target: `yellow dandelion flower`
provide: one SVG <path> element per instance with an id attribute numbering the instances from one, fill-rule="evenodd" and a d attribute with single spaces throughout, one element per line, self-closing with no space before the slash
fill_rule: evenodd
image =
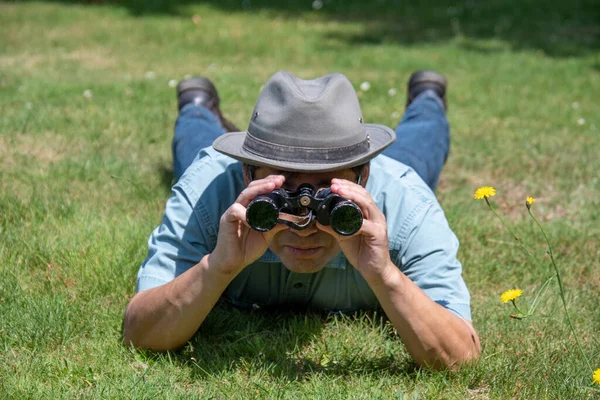
<path id="1" fill-rule="evenodd" d="M 504 303 L 514 300 L 522 295 L 522 290 L 518 289 L 512 289 L 504 292 L 501 296 L 501 301 Z"/>
<path id="2" fill-rule="evenodd" d="M 532 205 L 536 200 L 533 198 L 529 196 L 526 198 L 526 202 L 528 205 Z"/>
<path id="3" fill-rule="evenodd" d="M 593 381 L 599 385 L 600 385 L 600 368 L 596 370 L 595 371 L 593 377 Z"/>
<path id="4" fill-rule="evenodd" d="M 485 198 L 488 198 L 496 195 L 496 191 L 493 187 L 489 186 L 483 186 L 479 188 L 478 188 L 475 193 L 473 197 L 473 198 L 477 200 Z"/>

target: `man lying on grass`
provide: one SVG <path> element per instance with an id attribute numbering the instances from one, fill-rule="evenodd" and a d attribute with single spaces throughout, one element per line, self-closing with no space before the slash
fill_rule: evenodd
<path id="1" fill-rule="evenodd" d="M 480 356 L 479 340 L 470 322 L 470 299 L 456 255 L 459 245 L 433 193 L 449 150 L 449 129 L 445 114 L 446 79 L 433 71 L 418 71 L 409 78 L 407 109 L 396 131 L 381 125 L 364 123 L 356 93 L 351 83 L 341 73 L 304 81 L 286 72 L 278 72 L 267 82 L 258 99 L 247 132 L 239 132 L 220 112 L 217 91 L 207 78 L 189 78 L 178 85 L 179 114 L 173 144 L 175 183 L 162 222 L 149 239 L 149 253 L 138 273 L 137 292 L 125 310 L 124 342 L 139 348 L 166 350 L 180 348 L 193 336 L 220 297 L 244 308 L 310 308 L 338 312 L 383 309 L 417 364 L 433 367 L 451 367 Z"/>

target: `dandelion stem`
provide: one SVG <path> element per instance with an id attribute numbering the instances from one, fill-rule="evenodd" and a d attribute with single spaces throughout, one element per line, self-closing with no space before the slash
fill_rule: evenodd
<path id="1" fill-rule="evenodd" d="M 524 316 L 530 316 L 526 313 L 525 313 L 519 309 L 517 305 L 516 304 L 515 300 L 513 300 L 515 299 L 511 300 L 511 302 L 514 307 L 517 311 L 518 313 Z"/>
<path id="2" fill-rule="evenodd" d="M 528 212 L 530 216 L 535 222 L 544 236 L 546 243 L 548 247 L 548 252 L 553 266 L 555 270 L 559 288 L 559 291 L 569 327 L 570 327 L 572 333 L 575 338 L 578 348 L 586 362 L 593 375 L 594 371 L 589 360 L 582 347 L 573 325 L 571 320 L 566 301 L 564 288 L 561 277 L 560 272 L 556 264 L 553 254 L 552 247 L 543 227 L 533 215 L 530 208 L 528 208 Z"/>
<path id="3" fill-rule="evenodd" d="M 532 259 L 542 268 L 543 267 L 540 261 L 524 246 L 519 238 L 510 227 L 499 214 L 498 214 L 489 201 L 487 197 L 484 198 L 487 204 L 490 209 L 501 222 L 504 226 L 510 233 L 516 241 L 520 248 Z"/>
<path id="4" fill-rule="evenodd" d="M 553 275 L 549 278 L 547 280 L 542 286 L 539 290 L 528 312 L 528 315 L 533 315 L 534 312 L 537 307 L 537 303 L 538 303 L 540 297 L 546 289 L 547 287 L 550 283 L 556 276 L 556 275 L 557 274 Z"/>

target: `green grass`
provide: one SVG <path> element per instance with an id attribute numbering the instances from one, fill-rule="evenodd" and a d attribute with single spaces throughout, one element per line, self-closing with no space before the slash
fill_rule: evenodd
<path id="1" fill-rule="evenodd" d="M 527 301 L 548 273 L 530 263 L 482 203 L 471 200 L 477 186 L 492 185 L 499 191 L 493 202 L 517 229 L 523 241 L 546 261 L 542 239 L 525 216 L 524 196 L 537 197 L 533 211 L 544 221 L 562 269 L 575 327 L 594 366 L 600 367 L 598 292 L 600 288 L 600 158 L 600 53 L 600 10 L 594 0 L 466 2 L 450 6 L 441 0 L 424 2 L 323 0 L 323 9 L 313 10 L 310 1 L 116 1 L 0 2 L 0 350 L 0 398 L 322 398 L 535 399 L 598 398 L 591 385 L 591 375 L 576 350 L 557 296 L 547 296 L 535 317 L 521 322 L 508 318 L 509 309 L 498 301 L 501 291 L 520 286 Z M 464 276 L 471 291 L 474 323 L 485 349 L 479 362 L 454 374 L 416 369 L 389 324 L 378 315 L 338 316 L 248 313 L 220 305 L 211 313 L 199 333 L 182 351 L 165 354 L 136 352 L 120 344 L 123 310 L 134 292 L 136 272 L 145 255 L 147 237 L 160 220 L 170 185 L 170 143 L 176 112 L 174 89 L 167 84 L 188 74 L 207 75 L 217 83 L 226 115 L 245 128 L 261 86 L 275 70 L 287 69 L 306 79 L 339 70 L 356 85 L 369 80 L 372 89 L 359 95 L 366 121 L 395 126 L 404 107 L 405 81 L 413 70 L 432 67 L 445 73 L 450 83 L 448 99 L 453 138 L 452 151 L 437 194 L 460 241 Z M 397 88 L 397 96 L 388 96 L 389 88 Z"/>

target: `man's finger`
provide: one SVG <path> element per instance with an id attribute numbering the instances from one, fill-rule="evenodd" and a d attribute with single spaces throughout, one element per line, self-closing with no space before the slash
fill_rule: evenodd
<path id="1" fill-rule="evenodd" d="M 268 175 L 268 176 L 262 179 L 254 180 L 249 183 L 247 187 L 253 187 L 260 184 L 265 182 L 266 181 L 270 181 L 278 183 L 283 180 L 284 181 L 285 181 L 285 177 L 281 175 Z"/>
<path id="2" fill-rule="evenodd" d="M 255 182 L 251 187 L 250 185 L 242 191 L 236 200 L 236 203 L 238 203 L 245 207 L 253 200 L 256 196 L 268 193 L 273 190 L 280 187 L 283 183 L 284 179 L 281 175 L 279 178 L 265 179 Z"/>
<path id="3" fill-rule="evenodd" d="M 331 187 L 332 192 L 337 194 L 356 203 L 362 211 L 365 218 L 377 223 L 385 223 L 385 218 L 382 212 L 378 208 L 374 200 L 367 190 L 359 185 L 345 180 L 333 179 Z"/>

